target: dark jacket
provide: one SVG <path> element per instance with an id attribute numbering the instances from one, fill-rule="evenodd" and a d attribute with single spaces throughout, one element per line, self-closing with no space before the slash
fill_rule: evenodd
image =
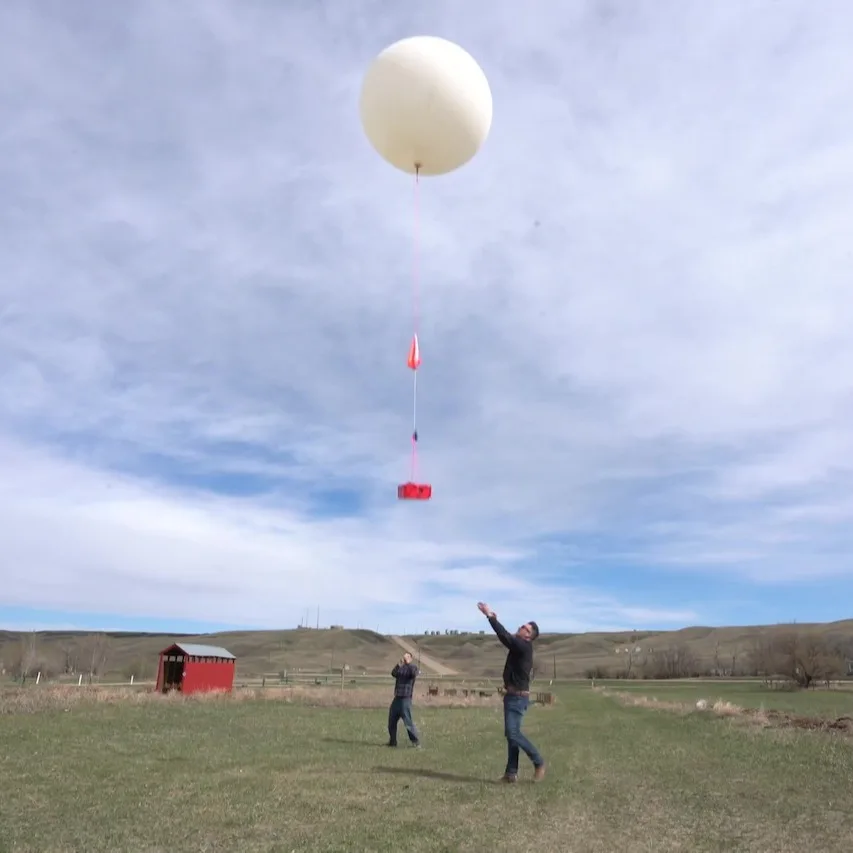
<path id="1" fill-rule="evenodd" d="M 490 617 L 489 622 L 498 638 L 508 651 L 503 673 L 504 686 L 510 691 L 523 692 L 528 692 L 530 687 L 530 678 L 533 666 L 533 643 L 509 633 L 506 629 L 495 617 Z"/>
<path id="2" fill-rule="evenodd" d="M 419 673 L 417 666 L 413 663 L 408 664 L 398 664 L 392 669 L 391 674 L 396 679 L 394 696 L 401 698 L 412 698 L 414 686 Z"/>

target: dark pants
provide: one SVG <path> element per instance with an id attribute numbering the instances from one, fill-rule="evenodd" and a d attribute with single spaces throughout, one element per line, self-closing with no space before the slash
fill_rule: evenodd
<path id="1" fill-rule="evenodd" d="M 506 693 L 503 700 L 504 710 L 505 735 L 508 746 L 508 757 L 505 774 L 515 776 L 518 772 L 520 750 L 525 752 L 536 768 L 540 766 L 545 762 L 536 748 L 521 731 L 522 720 L 529 706 L 529 697 Z"/>
<path id="2" fill-rule="evenodd" d="M 398 723 L 402 719 L 410 741 L 414 744 L 419 743 L 419 736 L 412 718 L 412 698 L 394 697 L 390 706 L 389 712 L 388 727 L 390 743 L 396 746 Z"/>

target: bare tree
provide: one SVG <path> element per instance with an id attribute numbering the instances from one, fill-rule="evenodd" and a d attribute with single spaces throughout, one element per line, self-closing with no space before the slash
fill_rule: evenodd
<path id="1" fill-rule="evenodd" d="M 723 675 L 720 659 L 720 643 L 718 639 L 714 645 L 713 661 L 714 673 L 715 676 L 719 676 Z"/>
<path id="2" fill-rule="evenodd" d="M 839 655 L 842 660 L 842 665 L 841 667 L 843 675 L 853 675 L 853 639 L 844 638 L 839 640 L 838 644 Z"/>
<path id="3" fill-rule="evenodd" d="M 853 638 L 843 634 L 834 634 L 826 638 L 828 655 L 828 666 L 832 671 L 831 678 L 842 678 L 853 674 Z"/>
<path id="4" fill-rule="evenodd" d="M 686 678 L 698 674 L 698 663 L 694 654 L 686 644 L 682 643 L 677 646 L 655 650 L 648 659 L 644 671 L 645 676 L 657 679 Z"/>
<path id="5" fill-rule="evenodd" d="M 810 632 L 792 630 L 784 633 L 777 638 L 775 659 L 779 673 L 784 675 L 800 687 L 808 688 L 823 680 L 827 685 L 834 677 L 838 677 L 843 667 L 843 657 L 840 649 L 827 639 Z"/>
<path id="6" fill-rule="evenodd" d="M 758 676 L 763 676 L 765 677 L 773 675 L 775 670 L 774 663 L 774 652 L 772 644 L 764 637 L 759 635 L 753 638 L 747 654 L 749 675 Z"/>
<path id="7" fill-rule="evenodd" d="M 26 679 L 34 674 L 38 659 L 39 652 L 38 647 L 38 635 L 34 632 L 27 632 L 21 635 L 20 642 L 20 655 L 19 670 L 22 681 L 22 685 L 26 683 Z"/>
<path id="8" fill-rule="evenodd" d="M 124 667 L 122 673 L 125 679 L 142 679 L 151 671 L 151 663 L 144 658 L 137 658 Z"/>
<path id="9" fill-rule="evenodd" d="M 763 653 L 761 658 L 754 674 L 762 676 L 766 684 L 772 685 L 778 678 L 795 685 L 799 683 L 797 676 L 797 662 L 799 641 L 796 632 L 784 632 L 763 641 L 762 648 Z"/>
<path id="10" fill-rule="evenodd" d="M 104 673 L 109 656 L 110 646 L 110 641 L 108 636 L 102 633 L 98 633 L 90 636 L 88 639 L 88 648 L 89 678 L 98 677 Z"/>
<path id="11" fill-rule="evenodd" d="M 799 665 L 804 674 L 808 679 L 808 686 L 813 686 L 816 682 L 827 678 L 827 674 L 831 667 L 829 659 L 830 651 L 823 640 L 813 635 L 809 635 L 801 639 Z"/>
<path id="12" fill-rule="evenodd" d="M 635 646 L 632 645 L 627 651 L 625 658 L 625 666 L 623 672 L 623 677 L 626 679 L 632 679 L 635 660 Z"/>
<path id="13" fill-rule="evenodd" d="M 62 640 L 59 644 L 59 649 L 61 658 L 60 663 L 63 674 L 70 675 L 76 673 L 79 668 L 80 651 L 78 645 L 73 638 L 69 637 Z"/>

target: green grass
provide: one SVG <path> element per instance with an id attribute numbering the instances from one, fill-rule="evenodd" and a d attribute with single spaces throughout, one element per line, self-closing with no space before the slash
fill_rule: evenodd
<path id="1" fill-rule="evenodd" d="M 531 784 L 528 764 L 518 786 L 496 785 L 505 757 L 500 706 L 464 708 L 427 707 L 424 698 L 416 701 L 416 721 L 423 731 L 424 751 L 385 748 L 385 708 L 313 707 L 268 699 L 171 701 L 150 697 L 105 702 L 69 701 L 0 716 L 0 780 L 0 851 L 147 851 L 312 851 L 358 853 L 369 851 L 587 851 L 800 851 L 811 848 L 827 853 L 853 849 L 849 794 L 853 785 L 853 740 L 841 736 L 792 730 L 765 730 L 709 715 L 679 714 L 621 704 L 604 693 L 580 687 L 560 691 L 557 705 L 530 709 L 525 728 L 550 761 L 549 777 L 540 785 Z"/>

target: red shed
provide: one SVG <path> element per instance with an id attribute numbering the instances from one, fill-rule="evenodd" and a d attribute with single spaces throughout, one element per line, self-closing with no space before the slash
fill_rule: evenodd
<path id="1" fill-rule="evenodd" d="M 176 643 L 161 651 L 155 691 L 166 693 L 173 689 L 187 694 L 208 691 L 231 691 L 233 687 L 236 661 L 235 656 L 222 647 L 183 643 Z"/>

